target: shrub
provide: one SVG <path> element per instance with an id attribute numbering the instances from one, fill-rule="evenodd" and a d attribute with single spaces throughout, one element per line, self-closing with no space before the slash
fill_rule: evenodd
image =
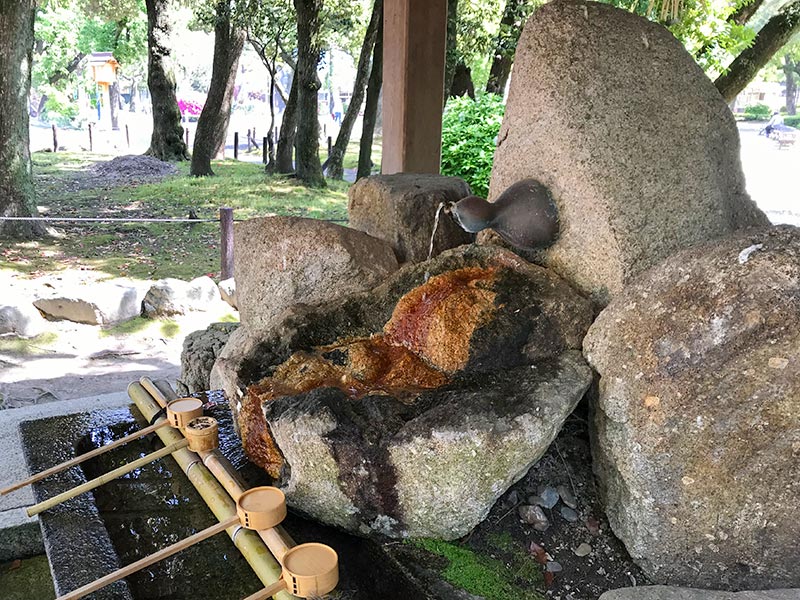
<path id="1" fill-rule="evenodd" d="M 744 118 L 747 120 L 751 120 L 764 121 L 769 119 L 773 112 L 766 104 L 757 104 L 745 107 L 744 114 Z"/>
<path id="2" fill-rule="evenodd" d="M 788 115 L 784 117 L 784 124 L 788 126 L 795 127 L 800 127 L 800 115 Z"/>
<path id="3" fill-rule="evenodd" d="M 57 90 L 51 90 L 44 107 L 44 118 L 47 122 L 54 123 L 59 127 L 68 127 L 74 125 L 79 115 L 79 110 L 77 104 L 71 101 L 65 93 Z"/>
<path id="4" fill-rule="evenodd" d="M 505 108 L 501 97 L 493 94 L 478 96 L 474 101 L 467 96 L 449 99 L 443 117 L 442 150 L 442 174 L 461 177 L 469 184 L 474 194 L 485 198 L 487 196 L 497 136 L 499 132 Z"/>

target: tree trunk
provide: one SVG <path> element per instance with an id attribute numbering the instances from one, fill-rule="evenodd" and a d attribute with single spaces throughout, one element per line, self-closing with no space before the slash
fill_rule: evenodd
<path id="1" fill-rule="evenodd" d="M 0 139 L 0 216 L 34 217 L 38 215 L 33 184 L 29 142 L 29 98 L 34 39 L 35 0 L 0 0 L 0 49 L 3 55 L 0 65 Z M 0 235 L 20 239 L 32 239 L 46 234 L 47 230 L 41 221 L 0 221 Z"/>
<path id="2" fill-rule="evenodd" d="M 749 2 L 745 2 L 734 11 L 728 19 L 730 22 L 741 26 L 746 24 L 758 10 L 763 3 L 763 0 L 752 0 Z"/>
<path id="3" fill-rule="evenodd" d="M 308 186 L 315 187 L 322 187 L 326 185 L 320 162 L 319 151 L 318 92 L 321 86 L 317 74 L 317 67 L 321 56 L 320 39 L 320 12 L 322 8 L 322 0 L 294 0 L 297 17 L 297 35 L 298 51 L 297 68 L 295 74 L 298 91 L 297 103 L 300 117 L 297 121 L 297 131 L 296 135 L 297 149 L 296 171 L 298 179 Z"/>
<path id="4" fill-rule="evenodd" d="M 452 87 L 456 66 L 459 61 L 457 50 L 457 35 L 458 13 L 458 0 L 448 0 L 447 5 L 447 28 L 446 51 L 445 69 L 444 90 L 449 91 Z M 444 103 L 447 103 L 448 94 L 444 94 Z"/>
<path id="5" fill-rule="evenodd" d="M 109 87 L 109 105 L 112 130 L 117 131 L 119 130 L 119 116 L 120 94 L 119 85 L 117 81 L 113 81 Z"/>
<path id="6" fill-rule="evenodd" d="M 279 137 L 276 154 L 276 168 L 278 173 L 293 173 L 295 169 L 294 167 L 293 154 L 295 143 L 297 124 L 298 94 L 298 82 L 296 72 L 292 82 L 288 99 L 285 106 L 282 118 Z"/>
<path id="7" fill-rule="evenodd" d="M 245 31 L 231 24 L 231 5 L 229 0 L 223 0 L 216 5 L 215 40 L 212 74 L 206 101 L 198 120 L 192 155 L 190 173 L 195 176 L 214 175 L 211 165 L 211 159 L 219 154 L 224 148 L 230 116 L 234 85 L 240 57 L 243 49 L 246 36 Z"/>
<path id="8" fill-rule="evenodd" d="M 153 129 L 150 146 L 146 153 L 162 160 L 188 160 L 188 152 L 183 136 L 181 117 L 176 98 L 176 84 L 173 70 L 171 45 L 172 21 L 169 11 L 170 0 L 145 0 L 148 20 L 148 86 L 152 102 Z"/>
<path id="9" fill-rule="evenodd" d="M 136 108 L 136 81 L 135 77 L 131 77 L 130 92 L 129 112 L 135 112 Z"/>
<path id="10" fill-rule="evenodd" d="M 449 97 L 457 97 L 467 95 L 474 100 L 475 98 L 475 93 L 474 86 L 471 75 L 471 69 L 466 64 L 461 61 L 459 61 L 456 67 L 451 87 L 449 91 Z"/>
<path id="11" fill-rule="evenodd" d="M 797 65 L 792 59 L 790 55 L 786 54 L 784 58 L 783 70 L 785 75 L 786 82 L 785 91 L 785 95 L 787 114 L 792 115 L 796 115 L 796 91 L 797 85 L 794 77 L 796 71 Z"/>
<path id="12" fill-rule="evenodd" d="M 351 100 L 343 119 L 337 138 L 327 162 L 327 172 L 329 177 L 339 180 L 343 179 L 343 161 L 354 125 L 364 100 L 365 90 L 370 69 L 370 56 L 373 51 L 378 28 L 378 23 L 382 16 L 382 0 L 374 0 L 373 8 L 370 21 L 367 27 L 358 62 L 355 81 Z"/>
<path id="13" fill-rule="evenodd" d="M 517 44 L 522 28 L 515 25 L 525 13 L 525 0 L 507 0 L 496 41 L 490 72 L 486 87 L 487 93 L 503 95 L 510 74 Z"/>
<path id="14" fill-rule="evenodd" d="M 357 173 L 356 179 L 370 176 L 373 164 L 371 158 L 372 147 L 382 84 L 383 44 L 383 8 L 382 5 L 378 17 L 378 28 L 373 53 L 371 69 L 366 91 L 365 106 L 360 143 Z"/>
<path id="15" fill-rule="evenodd" d="M 715 80 L 715 85 L 727 103 L 732 102 L 735 98 L 780 49 L 800 30 L 800 0 L 794 0 L 768 21 L 756 36 L 751 46 L 742 51 L 731 64 L 726 72 Z"/>

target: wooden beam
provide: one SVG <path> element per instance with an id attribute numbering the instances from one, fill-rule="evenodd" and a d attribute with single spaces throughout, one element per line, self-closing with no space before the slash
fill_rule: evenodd
<path id="1" fill-rule="evenodd" d="M 443 106 L 447 12 L 447 0 L 385 0 L 384 13 L 383 86 L 383 135 L 382 174 L 390 174 L 402 172 L 421 173 L 439 173 L 441 148 L 442 106 Z"/>

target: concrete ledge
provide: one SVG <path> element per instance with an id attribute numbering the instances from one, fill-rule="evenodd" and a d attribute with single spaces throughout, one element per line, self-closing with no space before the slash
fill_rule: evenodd
<path id="1" fill-rule="evenodd" d="M 126 406 L 131 403 L 126 391 L 113 393 L 0 411 L 0 489 L 30 476 L 19 429 L 20 423 L 56 416 L 97 411 Z M 44 549 L 38 518 L 28 518 L 23 508 L 34 503 L 33 489 L 29 486 L 0 497 L 0 562 L 41 554 Z"/>
<path id="2" fill-rule="evenodd" d="M 643 586 L 641 587 L 626 588 L 609 591 L 600 596 L 600 600 L 800 600 L 800 589 L 781 589 L 758 591 L 729 592 L 664 586 Z"/>

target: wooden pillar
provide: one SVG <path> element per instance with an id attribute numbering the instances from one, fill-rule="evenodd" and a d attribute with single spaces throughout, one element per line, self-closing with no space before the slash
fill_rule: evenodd
<path id="1" fill-rule="evenodd" d="M 420 173 L 440 173 L 442 108 L 443 104 L 447 13 L 447 0 L 385 0 L 384 7 L 382 174 L 389 174 L 401 172 Z"/>

